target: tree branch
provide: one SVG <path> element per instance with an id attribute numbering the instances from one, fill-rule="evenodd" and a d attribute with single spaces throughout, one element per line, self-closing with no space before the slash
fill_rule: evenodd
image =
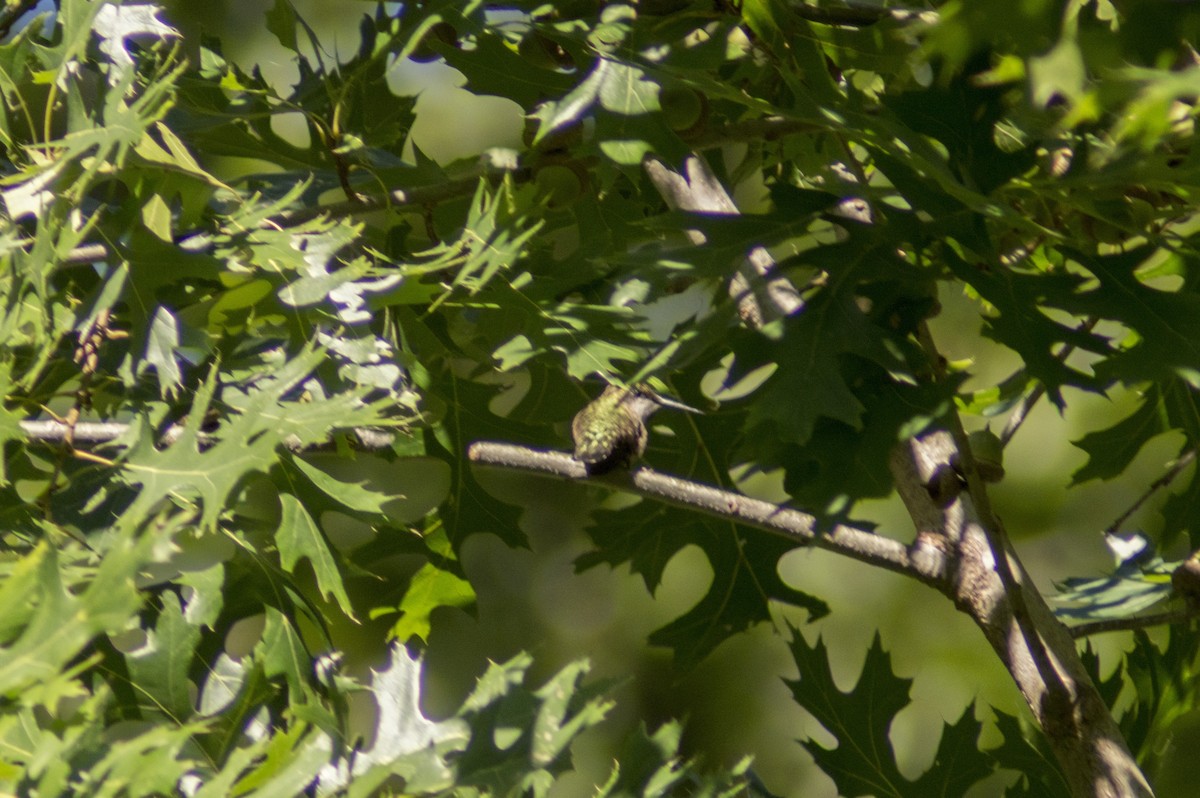
<path id="1" fill-rule="evenodd" d="M 94 445 L 117 441 L 129 431 L 130 424 L 117 422 L 77 422 L 73 428 L 65 422 L 52 420 L 23 420 L 18 423 L 26 439 L 49 444 L 63 443 L 69 436 L 73 444 L 84 443 Z M 381 429 L 367 428 L 356 428 L 347 431 L 355 438 L 355 444 L 359 449 L 367 451 L 389 449 L 395 441 L 395 433 Z M 336 448 L 336 442 L 305 446 L 293 436 L 284 439 L 282 446 L 291 451 L 310 451 Z M 181 424 L 173 424 L 166 429 L 159 439 L 159 445 L 168 446 L 176 442 L 185 429 Z M 202 432 L 197 437 L 202 446 L 213 442 L 207 433 Z"/>
<path id="2" fill-rule="evenodd" d="M 962 505 L 958 546 L 960 574 L 964 577 L 958 584 L 954 601 L 975 620 L 1009 671 L 1041 727 L 1075 795 L 1120 797 L 1152 794 L 1107 707 L 1078 656 L 1071 635 L 1054 616 L 1009 543 L 1002 523 L 995 513 L 957 411 L 952 407 L 946 418 L 950 434 L 968 489 L 954 503 Z M 940 379 L 944 376 L 943 362 L 927 326 L 923 322 L 918 335 Z"/>
<path id="3" fill-rule="evenodd" d="M 737 304 L 739 316 L 750 328 L 759 329 L 767 322 L 799 312 L 805 304 L 799 292 L 788 278 L 779 273 L 775 260 L 764 247 L 756 246 L 751 248 L 730 281 L 729 294 Z M 672 170 L 657 157 L 647 158 L 643 165 L 651 181 L 670 208 L 686 211 L 735 215 L 741 213 L 702 156 L 692 153 L 685 161 L 682 174 Z M 688 236 L 697 246 L 706 243 L 703 234 L 696 230 L 688 230 Z"/>
<path id="4" fill-rule="evenodd" d="M 909 456 L 892 459 L 897 484 L 918 530 L 912 549 L 903 549 L 904 557 L 874 563 L 908 575 L 937 574 L 924 580 L 940 589 L 973 618 L 1010 673 L 1048 739 L 1074 795 L 1119 798 L 1152 794 L 1106 705 L 1088 675 L 1064 626 L 1056 619 L 1009 546 L 1001 524 L 993 511 L 958 415 L 951 410 L 948 421 L 954 434 L 938 433 L 910 442 Z M 673 479 L 654 488 L 646 483 L 645 468 L 622 476 L 636 492 L 681 506 L 728 518 L 869 562 L 859 546 L 832 547 L 825 536 L 814 535 L 814 518 L 798 512 L 799 528 L 761 524 L 782 511 L 782 507 L 741 520 L 736 511 L 745 498 L 700 485 L 715 494 L 711 503 L 689 501 L 693 483 Z M 784 280 L 790 292 L 772 293 L 774 262 L 764 249 L 762 266 L 755 263 L 753 249 L 729 289 L 749 327 L 802 310 L 804 301 L 791 283 Z M 685 162 L 686 179 L 653 158 L 644 163 L 651 180 L 673 208 L 735 214 L 737 209 L 698 155 Z M 940 507 L 929 491 L 937 475 L 953 474 L 955 453 L 966 475 L 968 494 L 944 496 Z M 941 362 L 926 325 L 919 335 L 934 364 Z M 468 454 L 470 460 L 481 461 L 477 443 Z M 575 463 L 575 478 L 586 473 L 580 464 Z M 702 235 L 692 230 L 692 238 L 703 244 Z"/>
<path id="5" fill-rule="evenodd" d="M 908 454 L 892 459 L 898 487 L 920 530 L 910 548 L 893 539 L 841 524 L 828 532 L 818 531 L 816 518 L 806 513 L 642 468 L 592 477 L 568 454 L 496 442 L 473 442 L 466 457 L 475 464 L 573 480 L 584 479 L 748 526 L 916 578 L 946 594 L 975 620 L 1012 676 L 1051 745 L 1075 795 L 1114 798 L 1153 795 L 1076 652 L 1071 634 L 1059 623 L 1035 589 L 1025 591 L 1028 616 L 1058 680 L 1067 692 L 1067 701 L 1053 701 L 1046 676 L 1038 666 L 1032 647 L 1015 618 L 1011 596 L 1000 580 L 990 546 L 968 496 L 959 497 L 944 508 L 937 506 L 927 489 L 921 473 L 931 468 L 949 468 L 955 446 L 949 433 L 941 432 L 910 442 Z M 1025 585 L 1032 585 L 1026 572 L 1017 569 L 1013 577 Z M 942 518 L 941 525 L 932 529 L 923 522 Z"/>
<path id="6" fill-rule="evenodd" d="M 917 556 L 899 541 L 846 525 L 838 525 L 827 531 L 818 531 L 816 518 L 804 512 L 641 467 L 628 471 L 620 470 L 597 476 L 589 476 L 583 464 L 563 452 L 547 451 L 501 442 L 480 441 L 470 444 L 467 453 L 468 460 L 481 466 L 501 468 L 577 481 L 583 480 L 628 491 L 669 504 L 765 531 L 791 540 L 798 545 L 810 545 L 912 577 L 943 590 L 948 589 L 946 559 L 923 551 Z"/>
<path id="7" fill-rule="evenodd" d="M 957 447 L 949 432 L 938 432 L 910 442 L 907 452 L 893 458 L 893 472 L 899 493 L 921 533 L 946 549 L 953 564 L 950 595 L 956 605 L 974 620 L 1010 674 L 1043 732 L 1074 795 L 1113 798 L 1153 795 L 1116 725 L 1078 656 L 1072 636 L 1055 617 L 1014 556 L 1008 563 L 1011 576 L 1021 590 L 1025 623 L 1019 623 L 1014 597 L 1001 578 L 994 550 L 980 521 L 971 492 L 963 493 L 941 507 L 923 486 L 931 475 L 950 469 Z M 1061 685 L 1065 695 L 1056 696 L 1055 684 Z M 1006 550 L 998 555 L 1009 559 Z"/>

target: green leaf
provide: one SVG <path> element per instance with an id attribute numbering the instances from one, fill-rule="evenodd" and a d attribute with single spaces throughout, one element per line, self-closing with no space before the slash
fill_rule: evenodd
<path id="1" fill-rule="evenodd" d="M 461 72 L 467 79 L 467 85 L 478 94 L 510 98 L 528 112 L 547 97 L 558 97 L 570 92 L 573 82 L 571 75 L 536 64 L 518 54 L 496 29 L 479 31 L 473 48 L 447 48 L 443 51 L 447 63 Z M 547 115 L 556 127 L 568 126 L 575 121 L 568 113 L 560 116 Z"/>
<path id="2" fill-rule="evenodd" d="M 1076 298 L 1080 310 L 1094 316 L 1117 321 L 1135 333 L 1138 338 L 1130 345 L 1124 346 L 1096 366 L 1097 373 L 1112 379 L 1119 378 L 1127 384 L 1154 379 L 1168 379 L 1181 376 L 1195 384 L 1195 374 L 1200 374 L 1200 298 L 1190 291 L 1168 291 L 1146 285 L 1138 277 L 1137 270 L 1156 254 L 1157 247 L 1149 244 L 1118 253 L 1097 255 L 1068 250 L 1067 254 L 1091 272 L 1099 282 L 1098 286 Z"/>
<path id="3" fill-rule="evenodd" d="M 576 86 L 559 101 L 544 103 L 533 116 L 541 121 L 533 142 L 535 147 L 552 134 L 567 127 L 580 122 L 588 113 L 596 102 L 610 70 L 616 66 L 615 62 L 602 58 L 597 58 L 594 66 L 585 79 Z"/>
<path id="4" fill-rule="evenodd" d="M 787 85 L 791 95 L 790 102 L 809 115 L 816 115 L 811 98 L 818 98 L 822 101 L 836 101 L 838 93 L 827 68 L 822 62 L 827 57 L 804 25 L 781 0 L 747 0 L 740 10 L 748 25 L 761 40 L 779 66 L 772 72 Z"/>
<path id="5" fill-rule="evenodd" d="M 166 309 L 160 306 L 154 315 L 148 335 L 145 360 L 145 365 L 153 367 L 159 383 L 160 395 L 164 397 L 174 396 L 182 386 L 182 373 L 176 360 L 180 342 L 177 319 Z"/>
<path id="6" fill-rule="evenodd" d="M 298 22 L 296 10 L 288 0 L 275 0 L 274 4 L 266 14 L 266 27 L 284 48 L 293 52 L 298 52 L 298 42 L 296 34 L 296 26 Z"/>
<path id="7" fill-rule="evenodd" d="M 580 686 L 579 679 L 590 667 L 585 660 L 575 661 L 562 669 L 541 688 L 532 692 L 520 685 L 531 662 L 528 655 L 522 654 L 505 663 L 492 665 L 457 714 L 470 723 L 473 731 L 470 742 L 457 761 L 460 782 L 501 793 L 516 783 L 541 795 L 557 774 L 570 768 L 569 757 L 561 756 L 582 732 L 603 720 L 613 704 L 599 696 L 612 685 Z"/>
<path id="8" fill-rule="evenodd" d="M 160 595 L 161 608 L 153 630 L 148 632 L 145 644 L 126 656 L 131 679 L 138 685 L 139 696 L 144 701 L 143 710 L 148 715 L 164 714 L 170 719 L 180 723 L 192 715 L 192 684 L 188 676 L 201 638 L 201 629 L 186 620 L 178 596 L 167 590 Z"/>
<path id="9" fill-rule="evenodd" d="M 646 78 L 646 73 L 639 68 L 623 64 L 614 64 L 607 70 L 598 91 L 599 106 L 608 113 L 600 113 L 597 118 L 596 135 L 600 151 L 619 166 L 638 166 L 649 152 L 674 153 L 683 150 L 678 144 L 673 144 L 664 124 L 658 119 L 660 86 Z"/>
<path id="10" fill-rule="evenodd" d="M 143 206 L 142 215 L 143 223 L 148 230 L 163 241 L 172 241 L 172 212 L 160 195 L 156 194 Z"/>
<path id="11" fill-rule="evenodd" d="M 532 743 L 531 760 L 536 767 L 548 767 L 567 751 L 568 747 L 581 732 L 602 722 L 615 705 L 610 701 L 589 701 L 578 707 L 573 706 L 575 694 L 583 677 L 591 670 L 590 662 L 581 659 L 565 667 L 534 693 L 542 702 L 532 725 L 531 734 Z"/>
<path id="12" fill-rule="evenodd" d="M 970 706 L 956 724 L 945 726 L 933 766 L 914 783 L 900 774 L 888 734 L 895 716 L 910 703 L 911 679 L 899 679 L 891 669 L 890 656 L 883 651 L 878 633 L 874 639 L 856 683 L 846 692 L 841 691 L 834 681 L 825 646 L 820 639 L 810 648 L 797 629 L 793 628 L 791 650 L 801 677 L 796 680 L 785 680 L 798 704 L 808 710 L 837 741 L 833 749 L 810 739 L 801 743 L 844 796 L 958 796 L 992 771 L 987 757 L 977 750 L 980 727 Z"/>
<path id="13" fill-rule="evenodd" d="M 1175 724 L 1194 710 L 1200 700 L 1196 684 L 1198 647 L 1193 635 L 1171 626 L 1165 645 L 1151 640 L 1143 629 L 1135 632 L 1133 649 L 1126 654 L 1125 661 L 1128 677 L 1124 683 L 1133 688 L 1134 698 L 1120 717 L 1121 728 L 1131 748 L 1150 769 L 1165 759 L 1171 747 L 1165 742 L 1174 736 Z"/>
<path id="14" fill-rule="evenodd" d="M 801 742 L 821 769 L 835 781 L 842 795 L 903 795 L 897 787 L 907 782 L 896 766 L 888 732 L 895 715 L 909 704 L 912 679 L 900 679 L 892 672 L 889 655 L 883 651 L 878 633 L 874 638 L 858 679 L 848 692 L 841 691 L 835 683 L 824 644 L 820 639 L 810 648 L 797 628 L 792 627 L 791 651 L 801 676 L 796 680 L 785 680 L 796 702 L 810 712 L 837 741 L 835 748 L 828 748 L 812 740 Z"/>
<path id="15" fill-rule="evenodd" d="M 282 730 L 271 736 L 269 743 L 265 747 L 265 755 L 260 762 L 255 763 L 254 769 L 237 781 L 237 789 L 253 795 L 257 798 L 289 798 L 306 790 L 330 758 L 330 743 L 323 735 L 313 733 L 302 723 L 297 723 L 290 728 Z"/>
<path id="16" fill-rule="evenodd" d="M 295 307 L 314 305 L 329 299 L 335 290 L 369 273 L 366 263 L 360 263 L 353 266 L 327 273 L 323 272 L 303 277 L 292 282 L 279 291 L 278 296 L 283 303 Z"/>
<path id="17" fill-rule="evenodd" d="M 221 564 L 217 564 L 205 569 L 190 571 L 181 574 L 178 580 L 181 585 L 189 589 L 191 593 L 187 600 L 186 616 L 189 622 L 197 626 L 214 628 L 222 608 L 224 597 L 221 591 L 225 584 L 225 567 Z"/>
<path id="18" fill-rule="evenodd" d="M 737 331 L 730 336 L 734 355 L 732 365 L 709 372 L 721 378 L 722 390 L 746 379 L 751 398 L 745 403 L 723 403 L 720 423 L 697 420 L 702 440 L 725 453 L 725 468 L 748 464 L 752 472 L 784 468 L 786 492 L 807 508 L 831 519 L 845 519 L 853 502 L 864 497 L 888 495 L 893 486 L 887 460 L 896 441 L 920 432 L 947 411 L 963 374 L 938 381 L 929 380 L 925 355 L 915 344 L 916 325 L 935 308 L 929 275 L 876 248 L 866 231 L 860 240 L 822 247 L 804 259 L 828 272 L 828 282 L 809 297 L 803 309 L 759 332 Z M 730 439 L 728 426 L 744 412 L 741 439 Z"/>
<path id="19" fill-rule="evenodd" d="M 988 195 L 1028 169 L 1034 163 L 1035 153 L 1031 147 L 1003 151 L 997 144 L 996 124 L 1007 112 L 1008 86 L 982 85 L 969 67 L 951 81 L 912 91 L 887 96 L 884 103 L 911 131 L 928 136 L 946 148 L 948 161 L 957 178 L 970 189 Z"/>
<path id="20" fill-rule="evenodd" d="M 476 602 L 476 594 L 470 582 L 432 562 L 426 562 L 412 577 L 398 608 L 402 616 L 392 625 L 390 636 L 404 644 L 415 637 L 427 642 L 432 629 L 432 612 L 440 607 L 469 608 Z"/>
<path id="21" fill-rule="evenodd" d="M 17 636 L 35 614 L 39 605 L 30 599 L 40 587 L 53 577 L 53 571 L 43 571 L 53 565 L 53 548 L 43 545 L 5 565 L 4 578 L 0 585 L 0 644 L 7 644 Z"/>
<path id="22" fill-rule="evenodd" d="M 268 737 L 255 741 L 251 741 L 232 751 L 223 763 L 220 772 L 207 776 L 199 790 L 195 793 L 195 798 L 220 798 L 234 793 L 234 784 L 257 763 L 261 763 L 267 747 L 272 738 Z"/>
<path id="23" fill-rule="evenodd" d="M 1097 578 L 1077 577 L 1065 579 L 1059 584 L 1059 593 L 1053 597 L 1055 614 L 1061 618 L 1079 621 L 1109 620 L 1116 618 L 1130 618 L 1147 609 L 1172 597 L 1174 593 L 1169 576 L 1179 563 L 1164 563 L 1160 557 L 1143 555 L 1123 562 L 1111 574 Z"/>
<path id="24" fill-rule="evenodd" d="M 417 522 L 446 499 L 451 483 L 451 475 L 445 462 L 431 457 L 406 457 L 388 461 L 378 456 L 362 455 L 352 459 L 320 453 L 288 459 L 288 467 L 295 470 L 296 476 L 311 484 L 332 501 L 322 501 L 320 496 L 304 495 L 304 503 L 314 515 L 329 508 L 352 512 L 375 523 L 384 518 L 397 524 L 409 524 Z"/>
<path id="25" fill-rule="evenodd" d="M 432 721 L 421 712 L 423 662 L 398 642 L 389 647 L 387 667 L 373 671 L 368 690 L 376 702 L 377 710 L 372 747 L 356 752 L 352 772 L 344 761 L 324 768 L 318 777 L 322 793 L 347 785 L 351 796 L 374 796 L 381 783 L 394 774 L 403 777 L 408 791 L 417 794 L 444 790 L 455 783 L 455 774 L 450 764 L 448 754 L 462 749 L 473 730 L 460 720 Z"/>
<path id="26" fill-rule="evenodd" d="M 966 794 L 973 785 L 992 774 L 994 767 L 993 759 L 979 748 L 982 725 L 974 716 L 975 708 L 974 703 L 966 708 L 958 722 L 944 725 L 932 766 L 916 780 L 909 794 L 920 796 L 942 796 L 949 798 Z"/>
<path id="27" fill-rule="evenodd" d="M 216 442 L 201 442 L 201 427 L 216 389 L 214 372 L 196 393 L 191 412 L 177 439 L 165 449 L 158 449 L 153 431 L 144 421 L 136 428 L 134 441 L 122 462 L 121 478 L 132 487 L 137 486 L 137 497 L 122 518 L 127 523 L 137 523 L 164 499 L 186 502 L 198 499 L 201 506 L 201 527 L 212 530 L 230 495 L 251 474 L 264 473 L 278 460 L 277 447 L 290 438 L 301 445 L 325 439 L 332 429 L 369 423 L 377 417 L 375 410 L 361 402 L 354 391 L 304 402 L 284 398 L 323 360 L 323 352 L 312 347 L 282 364 L 275 372 L 240 388 L 228 386 L 221 396 L 235 412 L 214 436 Z"/>
<path id="28" fill-rule="evenodd" d="M 136 576 L 145 566 L 157 539 L 157 535 L 147 534 L 135 541 L 126 533 L 114 538 L 114 547 L 108 551 L 87 585 L 64 584 L 64 574 L 54 547 L 43 543 L 24 556 L 18 569 L 25 577 L 14 582 L 13 589 L 28 585 L 29 591 L 18 594 L 6 589 L 0 596 L 0 609 L 13 612 L 14 617 L 28 619 L 20 630 L 10 629 L 11 642 L 6 644 L 0 657 L 0 695 L 20 698 L 31 704 L 48 699 L 51 705 L 71 677 L 66 669 L 96 634 L 121 632 L 128 626 L 131 616 L 141 607 L 142 597 L 134 586 Z"/>
<path id="29" fill-rule="evenodd" d="M 1182 428 L 1189 437 L 1200 431 L 1194 391 L 1183 380 L 1173 379 L 1145 386 L 1138 406 L 1135 411 L 1106 429 L 1090 432 L 1072 443 L 1088 454 L 1088 461 L 1072 475 L 1072 485 L 1091 479 L 1111 479 L 1125 472 L 1137 455 L 1149 441 L 1165 432 Z M 1191 525 L 1182 523 L 1169 528 L 1176 532 Z"/>
<path id="30" fill-rule="evenodd" d="M 1193 471 L 1192 476 L 1182 488 L 1168 497 L 1162 508 L 1163 526 L 1161 541 L 1164 546 L 1173 543 L 1179 534 L 1187 532 L 1189 545 L 1200 548 L 1200 475 Z"/>
<path id="31" fill-rule="evenodd" d="M 1079 322 L 1064 323 L 1054 320 L 1038 309 L 1048 305 L 1083 314 L 1087 310 L 1080 306 L 1079 296 L 1084 280 L 1078 274 L 1063 272 L 1047 273 L 1009 268 L 993 269 L 982 263 L 969 263 L 948 247 L 944 253 L 948 265 L 957 277 L 973 288 L 985 300 L 996 308 L 997 313 L 986 318 L 985 334 L 1017 352 L 1029 374 L 1046 386 L 1049 396 L 1059 407 L 1063 405 L 1060 388 L 1066 384 L 1095 391 L 1107 383 L 1093 374 L 1085 372 L 1054 356 L 1055 344 L 1065 344 L 1080 350 L 1102 356 L 1110 353 L 1107 341 L 1098 334 L 1077 328 Z"/>
<path id="32" fill-rule="evenodd" d="M 128 524 L 137 524 L 149 515 L 162 500 L 169 498 L 199 498 L 202 506 L 202 526 L 212 530 L 227 498 L 245 475 L 257 471 L 265 471 L 275 459 L 275 448 L 282 439 L 267 434 L 250 441 L 250 431 L 261 424 L 261 420 L 244 417 L 238 425 L 241 436 L 226 438 L 205 451 L 200 450 L 200 426 L 215 392 L 214 374 L 210 378 L 198 391 L 187 423 L 178 439 L 166 449 L 157 449 L 153 431 L 144 420 L 136 429 L 134 442 L 124 459 L 121 477 L 130 487 L 137 489 L 137 498 L 123 516 Z"/>
<path id="33" fill-rule="evenodd" d="M 520 509 L 489 494 L 469 469 L 451 469 L 451 485 L 449 498 L 438 512 L 455 552 L 459 551 L 469 535 L 485 532 L 495 534 L 511 546 L 528 546 L 520 525 Z M 445 419 L 440 430 L 441 438 L 435 435 L 427 436 L 430 454 L 443 456 L 447 462 L 456 462 L 471 442 L 513 433 L 522 426 L 500 418 L 487 411 L 481 413 L 463 412 L 467 407 L 485 407 L 497 394 L 493 387 L 451 378 L 448 384 L 430 386 L 440 394 L 450 398 Z"/>
<path id="34" fill-rule="evenodd" d="M 169 794 L 176 790 L 182 769 L 191 765 L 190 758 L 183 753 L 189 743 L 202 728 L 198 725 L 184 725 L 177 727 L 162 726 L 151 728 L 129 739 L 117 740 L 106 746 L 103 757 L 86 771 L 78 775 L 80 779 L 76 794 L 103 797 L 126 795 L 158 795 Z"/>
<path id="35" fill-rule="evenodd" d="M 621 755 L 609 781 L 598 795 L 603 796 L 636 795 L 653 796 L 664 796 L 672 794 L 671 790 L 686 777 L 686 768 L 680 755 L 680 745 L 684 727 L 679 722 L 669 722 L 664 724 L 650 735 L 643 724 L 626 740 Z"/>
<path id="36" fill-rule="evenodd" d="M 543 223 L 526 216 L 513 204 L 507 188 L 492 191 L 487 180 L 482 178 L 471 201 L 461 236 L 455 241 L 438 245 L 418 254 L 420 261 L 404 268 L 403 273 L 415 277 L 442 272 L 452 272 L 449 289 L 431 305 L 431 311 L 450 298 L 456 288 L 473 296 L 485 288 L 501 273 L 511 270 L 523 256 L 528 243 L 540 230 Z"/>
<path id="37" fill-rule="evenodd" d="M 321 530 L 296 497 L 290 494 L 280 494 L 279 499 L 282 508 L 279 527 L 276 533 L 276 542 L 279 548 L 281 565 L 285 571 L 293 572 L 300 558 L 306 558 L 312 567 L 321 595 L 328 600 L 332 596 L 348 619 L 355 620 L 351 602 L 346 593 L 339 570 Z"/>
<path id="38" fill-rule="evenodd" d="M 1162 409 L 1156 388 L 1152 386 L 1144 399 L 1133 413 L 1107 429 L 1088 433 L 1072 444 L 1088 453 L 1088 461 L 1072 474 L 1072 484 L 1078 484 L 1091 479 L 1111 479 L 1123 473 L 1143 446 L 1153 437 L 1164 431 Z"/>
<path id="39" fill-rule="evenodd" d="M 996 727 L 1003 736 L 1003 743 L 999 746 L 988 750 L 988 754 L 994 758 L 1000 767 L 1018 772 L 1019 776 L 1016 787 L 1020 790 L 1016 794 L 1044 796 L 1048 798 L 1066 798 L 1072 794 L 1070 788 L 1058 767 L 1042 733 L 1017 717 L 995 709 Z"/>
<path id="40" fill-rule="evenodd" d="M 828 614 L 829 608 L 822 600 L 786 584 L 779 575 L 778 561 L 796 547 L 793 542 L 751 532 L 741 532 L 735 527 L 643 502 L 618 511 L 598 513 L 590 533 L 598 548 L 576 558 L 576 569 L 581 571 L 602 564 L 614 566 L 628 561 L 633 572 L 639 574 L 650 593 L 656 592 L 667 564 L 683 547 L 699 545 L 713 570 L 713 579 L 703 597 L 686 613 L 651 633 L 650 642 L 672 648 L 679 666 L 690 669 L 725 640 L 755 624 L 772 620 L 771 604 L 778 601 L 806 609 L 813 620 Z"/>
<path id="41" fill-rule="evenodd" d="M 60 711 L 54 720 L 47 717 L 48 713 L 27 709 L 9 711 L 0 716 L 0 737 L 4 742 L 7 750 L 0 777 L 7 784 L 14 784 L 22 779 L 40 789 L 63 794 L 78 777 L 71 769 L 72 759 L 81 754 L 91 754 L 90 743 L 103 729 L 104 706 L 110 699 L 110 695 L 102 691 L 81 701 L 78 693 L 74 696 L 73 711 Z"/>
<path id="42" fill-rule="evenodd" d="M 257 648 L 267 677 L 284 676 L 294 701 L 298 703 L 301 696 L 307 691 L 309 679 L 312 673 L 312 659 L 292 620 L 274 607 L 267 606 L 266 611 L 266 620 L 261 639 Z"/>

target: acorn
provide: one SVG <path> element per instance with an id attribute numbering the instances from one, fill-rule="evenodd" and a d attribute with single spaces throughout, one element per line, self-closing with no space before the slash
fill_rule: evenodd
<path id="1" fill-rule="evenodd" d="M 552 210 L 559 210 L 575 202 L 583 196 L 589 182 L 587 173 L 582 167 L 574 164 L 551 163 L 538 168 L 534 175 L 534 181 L 540 195 L 545 198 L 547 207 Z"/>
<path id="2" fill-rule="evenodd" d="M 709 105 L 706 96 L 701 92 L 686 86 L 666 86 L 660 91 L 659 102 L 664 118 L 671 130 L 684 137 L 700 132 L 706 124 L 709 113 Z"/>

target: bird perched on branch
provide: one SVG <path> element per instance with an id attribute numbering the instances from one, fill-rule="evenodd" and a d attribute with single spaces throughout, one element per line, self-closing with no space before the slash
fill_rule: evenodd
<path id="1" fill-rule="evenodd" d="M 583 464 L 590 475 L 604 474 L 619 467 L 627 467 L 644 453 L 648 437 L 646 422 L 650 415 L 660 408 L 665 407 L 696 413 L 696 409 L 662 396 L 643 382 L 627 387 L 610 385 L 594 400 L 577 413 L 571 424 L 572 437 L 575 445 L 574 458 Z"/>

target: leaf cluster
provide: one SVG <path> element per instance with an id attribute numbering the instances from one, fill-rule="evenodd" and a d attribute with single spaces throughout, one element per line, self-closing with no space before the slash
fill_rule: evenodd
<path id="1" fill-rule="evenodd" d="M 1074 480 L 1120 477 L 1151 438 L 1168 433 L 1194 451 L 1200 366 L 1196 249 L 1195 40 L 1200 14 L 1187 4 L 945 2 L 929 19 L 881 12 L 867 24 L 831 24 L 782 2 L 380 3 L 362 16 L 356 49 L 334 55 L 287 0 L 274 3 L 266 27 L 298 76 L 288 88 L 226 58 L 219 40 L 183 41 L 153 5 L 62 0 L 54 12 L 29 20 L 21 3 L 0 12 L 0 152 L 0 396 L 0 786 L 22 795 L 280 795 L 312 790 L 544 794 L 570 766 L 569 745 L 610 710 L 577 663 L 530 691 L 523 657 L 491 669 L 452 721 L 430 722 L 415 707 L 418 668 L 393 645 L 389 669 L 361 682 L 321 665 L 358 624 L 407 644 L 428 642 L 440 608 L 471 608 L 476 594 L 459 558 L 472 535 L 524 546 L 520 509 L 491 494 L 464 461 L 467 444 L 487 437 L 561 449 L 572 414 L 606 382 L 660 380 L 703 416 L 657 419 L 647 457 L 657 468 L 729 488 L 764 482 L 832 526 L 893 489 L 888 460 L 896 445 L 959 410 L 998 416 L 1037 388 L 1063 409 L 1075 391 L 1137 393 L 1133 414 L 1077 442 L 1089 458 Z M 697 545 L 714 574 L 698 603 L 651 635 L 685 668 L 780 609 L 821 618 L 830 607 L 779 573 L 790 544 L 644 502 L 616 510 L 587 493 L 593 546 L 577 567 L 628 565 L 653 592 L 678 551 Z M 933 769 L 915 781 L 900 776 L 885 735 L 908 695 L 877 645 L 850 695 L 836 691 L 822 648 L 794 634 L 795 696 L 840 743 L 805 748 L 846 794 L 954 794 L 998 767 L 1025 767 L 1038 753 L 1014 718 L 1000 717 L 1004 746 L 984 754 L 972 714 L 947 727 Z M 527 134 L 460 161 L 438 162 L 412 138 L 419 98 L 395 94 L 388 78 L 397 65 L 436 62 L 461 73 L 467 92 L 506 99 Z M 686 755 L 677 725 L 635 733 L 600 791 L 610 795 L 723 794 L 752 779 L 747 765 L 708 772 Z M 1196 652 L 1139 639 L 1123 680 L 1138 696 L 1121 721 L 1148 763 L 1196 698 L 1186 686 Z M 984 333 L 1020 358 L 1015 374 L 967 392 L 973 366 L 940 361 L 927 324 L 964 295 Z M 697 151 L 737 198 L 743 214 L 682 210 L 662 196 L 642 166 L 650 158 L 675 168 Z M 804 310 L 748 325 L 729 280 L 756 247 L 768 252 Z M 1164 505 L 1161 545 L 1200 546 L 1195 473 Z M 362 745 L 348 719 L 349 697 L 364 689 L 408 739 Z M 1135 612 L 1129 597 L 1162 575 L 1146 566 L 1074 594 L 1092 614 L 1106 601 Z M 81 420 L 121 425 L 102 446 L 71 440 Z M 65 441 L 38 440 L 28 421 L 63 421 Z M 1053 784 L 1056 773 L 1027 768 L 1029 785 Z M 365 445 L 363 430 L 385 433 L 386 445 Z"/>

